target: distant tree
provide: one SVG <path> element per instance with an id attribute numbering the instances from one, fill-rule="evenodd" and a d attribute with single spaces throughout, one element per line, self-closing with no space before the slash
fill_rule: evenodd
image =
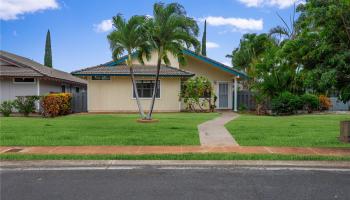
<path id="1" fill-rule="evenodd" d="M 44 65 L 48 67 L 53 67 L 52 62 L 52 56 L 51 43 L 50 32 L 48 29 L 46 37 L 45 49 L 44 64 Z"/>
<path id="2" fill-rule="evenodd" d="M 204 30 L 202 39 L 201 52 L 202 55 L 204 56 L 208 55 L 206 53 L 206 21 L 205 19 L 204 26 Z"/>

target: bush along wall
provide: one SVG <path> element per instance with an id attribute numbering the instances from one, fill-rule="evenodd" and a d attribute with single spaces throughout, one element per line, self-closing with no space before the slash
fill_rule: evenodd
<path id="1" fill-rule="evenodd" d="M 64 115 L 71 113 L 71 103 L 72 95 L 69 93 L 55 93 L 53 94 L 49 94 L 43 97 L 41 102 L 42 110 L 42 115 L 45 117 L 54 117 Z"/>
<path id="2" fill-rule="evenodd" d="M 15 100 L 14 101 L 14 108 L 16 108 L 17 109 L 20 114 L 21 112 L 24 116 L 28 116 L 31 113 L 35 112 L 35 104 L 40 98 L 40 96 L 17 96 Z"/>
<path id="3" fill-rule="evenodd" d="M 297 113 L 297 111 L 301 110 L 306 111 L 309 113 L 311 113 L 320 109 L 320 99 L 318 96 L 311 94 L 304 94 L 300 96 L 292 94 L 293 93 L 287 92 L 283 92 L 278 96 L 272 99 L 271 108 L 272 106 L 272 112 L 277 115 L 289 115 Z"/>
<path id="4" fill-rule="evenodd" d="M 10 100 L 6 101 L 3 101 L 0 105 L 0 111 L 4 117 L 9 117 L 13 110 L 14 104 L 14 102 Z"/>

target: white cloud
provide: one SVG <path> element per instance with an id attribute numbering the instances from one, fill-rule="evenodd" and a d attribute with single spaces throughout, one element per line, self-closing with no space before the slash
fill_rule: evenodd
<path id="1" fill-rule="evenodd" d="M 233 30 L 243 31 L 262 30 L 263 28 L 263 19 L 239 18 L 226 18 L 219 16 L 208 16 L 208 17 L 198 19 L 201 21 L 207 20 L 208 25 L 217 26 L 229 26 L 233 28 Z"/>
<path id="2" fill-rule="evenodd" d="M 0 0 L 0 19 L 3 20 L 11 20 L 18 19 L 18 16 L 27 13 L 32 13 L 48 9 L 58 9 L 59 7 L 58 3 L 54 0 Z"/>
<path id="3" fill-rule="evenodd" d="M 213 48 L 219 48 L 220 46 L 220 45 L 214 42 L 206 42 L 206 46 L 208 49 Z"/>
<path id="4" fill-rule="evenodd" d="M 248 7 L 257 7 L 263 3 L 265 1 L 261 0 L 237 0 L 244 4 Z"/>
<path id="5" fill-rule="evenodd" d="M 221 63 L 227 66 L 230 66 L 231 68 L 232 63 L 230 62 L 225 61 L 221 62 Z"/>
<path id="6" fill-rule="evenodd" d="M 303 0 L 237 0 L 240 2 L 244 4 L 248 7 L 257 7 L 270 6 L 274 6 L 280 8 L 278 9 L 283 9 L 291 6 L 295 3 L 296 4 L 302 3 L 305 1 Z"/>
<path id="7" fill-rule="evenodd" d="M 109 20 L 104 20 L 102 21 L 98 24 L 94 24 L 94 30 L 97 32 L 106 32 L 111 31 L 113 27 L 113 23 L 111 19 L 107 19 Z"/>

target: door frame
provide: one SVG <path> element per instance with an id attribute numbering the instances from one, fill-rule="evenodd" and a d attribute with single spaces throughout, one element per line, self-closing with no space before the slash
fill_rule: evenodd
<path id="1" fill-rule="evenodd" d="M 219 109 L 232 109 L 232 91 L 233 83 L 230 81 L 217 81 L 216 88 L 216 94 L 218 98 L 216 102 L 216 108 Z M 220 83 L 226 83 L 228 86 L 228 92 L 227 96 L 228 100 L 228 106 L 226 107 L 219 107 L 219 100 L 220 102 L 219 97 L 220 99 L 219 91 L 219 87 Z"/>

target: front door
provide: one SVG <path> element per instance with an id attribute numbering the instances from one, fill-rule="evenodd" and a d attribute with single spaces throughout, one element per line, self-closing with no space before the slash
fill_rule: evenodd
<path id="1" fill-rule="evenodd" d="M 222 83 L 224 82 L 220 83 L 219 84 L 219 94 L 218 96 L 219 104 L 218 108 L 221 109 L 223 109 L 228 108 L 229 100 L 229 90 L 228 83 Z"/>

